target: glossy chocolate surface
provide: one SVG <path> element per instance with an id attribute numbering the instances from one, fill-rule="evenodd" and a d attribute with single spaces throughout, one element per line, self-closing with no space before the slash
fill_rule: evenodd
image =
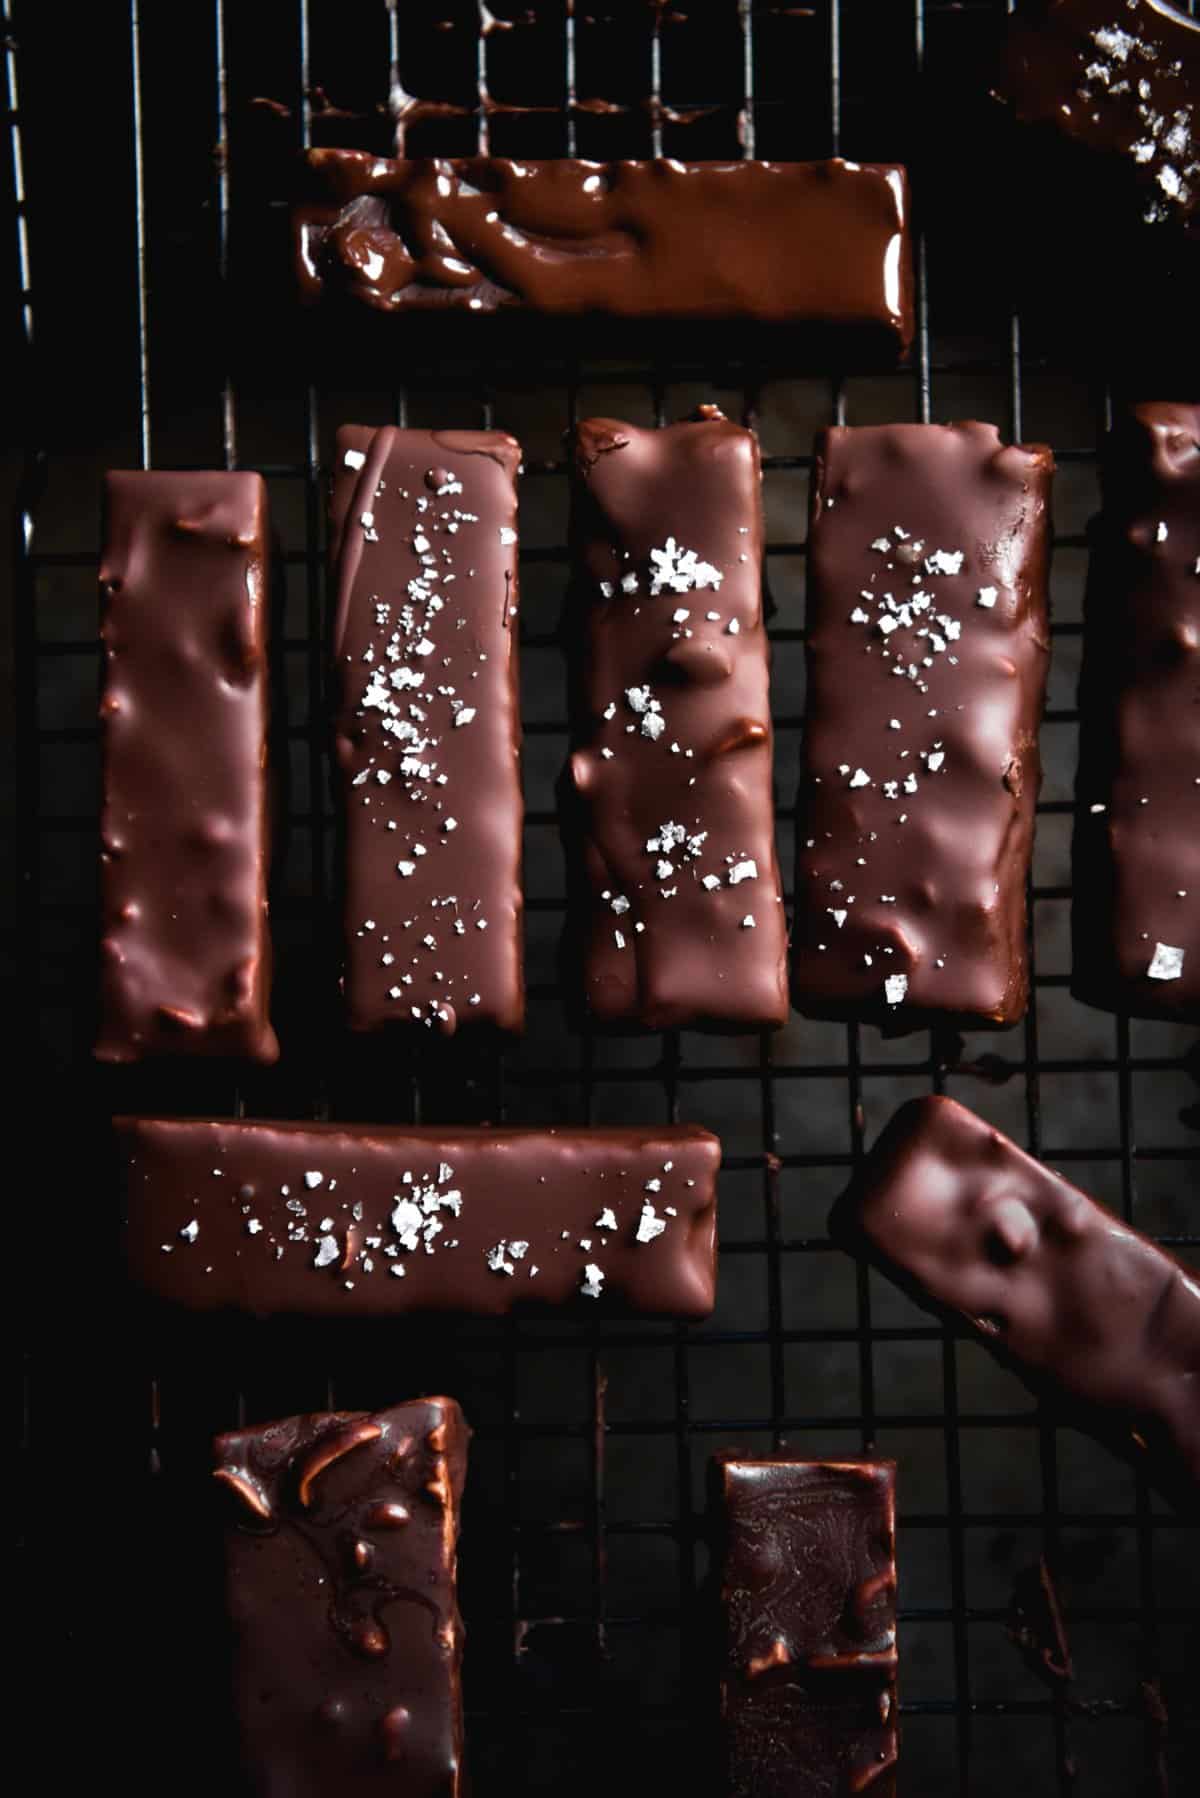
<path id="1" fill-rule="evenodd" d="M 388 1316 L 424 1310 L 501 1316 L 520 1303 L 617 1302 L 627 1311 L 687 1317 L 707 1316 L 715 1296 L 715 1188 L 721 1148 L 716 1138 L 696 1126 L 540 1130 L 503 1127 L 416 1128 L 120 1118 L 116 1125 L 128 1262 L 134 1283 L 147 1293 L 186 1309 L 309 1316 Z"/>
<path id="2" fill-rule="evenodd" d="M 1166 1491 L 1192 1508 L 1200 1499 L 1200 1283 L 1174 1259 L 953 1100 L 931 1096 L 902 1106 L 871 1152 L 859 1177 L 837 1202 L 830 1220 L 831 1234 L 852 1249 L 865 1251 L 927 1307 L 962 1319 L 1035 1390 L 1065 1407 L 1067 1420 L 1093 1429 L 1140 1460 Z"/>
<path id="3" fill-rule="evenodd" d="M 149 1055 L 219 1055 L 273 1062 L 279 1049 L 269 1021 L 270 947 L 267 926 L 269 812 L 266 779 L 268 712 L 268 528 L 265 485 L 258 474 L 217 472 L 113 472 L 107 476 L 105 548 L 100 572 L 105 668 L 101 707 L 103 790 L 101 829 L 101 1022 L 96 1054 L 105 1061 L 133 1061 Z"/>
<path id="4" fill-rule="evenodd" d="M 729 162 L 731 163 L 534 161 L 483 158 L 395 161 L 355 150 L 315 149 L 306 157 L 310 191 L 293 214 L 300 292 L 311 301 L 332 289 L 385 312 L 451 307 L 487 313 L 516 305 L 543 314 L 604 314 L 629 318 L 708 318 L 867 328 L 890 340 L 894 354 L 906 349 L 913 335 L 907 188 L 904 170 L 890 164 Z"/>
<path id="5" fill-rule="evenodd" d="M 869 1020 L 903 1031 L 941 1016 L 974 1025 L 1007 1025 L 1022 1017 L 1028 999 L 1025 896 L 1040 770 L 1037 739 L 1048 661 L 1047 582 L 1052 454 L 1045 446 L 1005 447 L 989 423 L 832 428 L 818 436 L 812 482 L 807 614 L 808 697 L 797 827 L 797 867 L 792 959 L 794 1003 L 809 1016 Z"/>
<path id="6" fill-rule="evenodd" d="M 451 1034 L 463 1023 L 482 1022 L 518 1031 L 524 1020 L 521 865 L 522 807 L 517 679 L 517 576 L 516 477 L 521 448 L 504 433 L 345 427 L 337 435 L 331 529 L 337 588 L 333 633 L 336 762 L 343 816 L 344 992 L 349 1023 L 362 1031 L 397 1021 Z"/>
<path id="7" fill-rule="evenodd" d="M 896 1585 L 893 1463 L 750 1460 L 731 1455 L 717 1459 L 713 1471 L 723 1545 L 721 1588 L 723 1649 L 720 1696 L 727 1798 L 816 1798 L 868 1791 L 878 1798 L 895 1791 L 896 1735 Z"/>
<path id="8" fill-rule="evenodd" d="M 1086 610 L 1083 672 L 1080 691 L 1081 741 L 1074 851 L 1073 992 L 1087 1002 L 1145 1017 L 1200 1024 L 1200 404 L 1145 403 L 1128 410 L 1109 439 L 1104 469 L 1104 508 L 1094 532 Z"/>
<path id="9" fill-rule="evenodd" d="M 768 656 L 761 593 L 762 519 L 758 446 L 753 434 L 707 406 L 693 419 L 657 431 L 597 418 L 581 422 L 573 436 L 572 583 L 564 625 L 572 667 L 572 747 L 560 790 L 570 868 L 565 984 L 578 988 L 581 961 L 585 1006 L 596 1022 L 664 1028 L 698 1025 L 735 1029 L 780 1025 L 787 1017 L 786 926 L 774 837 Z"/>
<path id="10" fill-rule="evenodd" d="M 462 1789 L 463 1726 L 460 1683 L 463 1631 L 456 1600 L 456 1551 L 469 1431 L 454 1400 L 431 1397 L 373 1413 L 314 1413 L 219 1436 L 214 1443 L 214 1475 L 227 1499 L 226 1600 L 234 1638 L 234 1701 L 246 1781 L 255 1793 L 302 1798 L 369 1798 L 402 1792 L 410 1798 L 455 1798 Z"/>
<path id="11" fill-rule="evenodd" d="M 1027 6 L 1011 23 L 1001 89 L 1020 119 L 1047 127 L 1079 147 L 1103 156 L 1121 179 L 1135 186 L 1143 218 L 1152 225 L 1178 224 L 1193 234 L 1200 233 L 1200 22 L 1161 0 L 1046 0 Z"/>

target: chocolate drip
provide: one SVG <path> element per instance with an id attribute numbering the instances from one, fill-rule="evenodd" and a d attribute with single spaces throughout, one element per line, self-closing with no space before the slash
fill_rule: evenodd
<path id="1" fill-rule="evenodd" d="M 306 158 L 312 196 L 295 207 L 294 222 L 298 278 L 303 296 L 315 301 L 330 287 L 382 311 L 456 307 L 484 313 L 515 306 L 546 314 L 606 314 L 628 318 L 737 319 L 868 329 L 899 355 L 912 339 L 912 311 L 907 186 L 903 169 L 890 165 L 826 163 L 519 161 L 483 158 L 395 161 L 354 150 L 316 149 Z"/>

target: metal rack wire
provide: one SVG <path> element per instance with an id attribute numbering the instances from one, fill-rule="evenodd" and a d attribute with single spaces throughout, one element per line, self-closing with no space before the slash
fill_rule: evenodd
<path id="1" fill-rule="evenodd" d="M 562 908 L 549 779 L 565 738 L 552 615 L 564 565 L 560 431 L 585 406 L 665 420 L 701 388 L 763 431 L 783 836 L 791 823 L 790 734 L 800 725 L 802 498 L 812 423 L 981 410 L 1019 439 L 1032 419 L 1052 439 L 1072 495 L 1060 537 L 1060 590 L 1075 585 L 1105 390 L 1024 354 L 1019 316 L 941 332 L 932 302 L 938 239 L 918 240 L 918 336 L 911 369 L 889 377 L 803 381 L 754 364 L 737 348 L 710 363 L 599 359 L 572 342 L 537 371 L 465 354 L 430 369 L 409 325 L 370 394 L 350 394 L 297 368 L 285 392 L 222 349 L 186 368 L 203 295 L 247 294 L 258 240 L 282 214 L 281 157 L 318 140 L 384 145 L 398 123 L 412 153 L 774 155 L 891 154 L 872 115 L 888 55 L 916 82 L 936 36 L 946 57 L 1009 10 L 1002 0 L 823 1 L 799 8 L 742 0 L 671 9 L 641 0 L 406 6 L 399 0 L 182 1 L 163 14 L 129 0 L 112 64 L 129 106 L 128 138 L 107 152 L 121 176 L 119 300 L 133 321 L 117 427 L 58 461 L 31 435 L 15 535 L 21 793 L 18 940 L 42 1025 L 41 1077 L 96 1119 L 113 1109 L 530 1121 L 697 1117 L 725 1133 L 722 1301 L 711 1325 L 690 1327 L 524 1320 L 498 1328 L 232 1336 L 209 1354 L 137 1336 L 113 1352 L 129 1414 L 119 1479 L 150 1477 L 168 1511 L 203 1463 L 209 1431 L 284 1410 L 383 1403 L 435 1385 L 456 1392 L 478 1429 L 463 1566 L 472 1755 L 479 1791 L 631 1787 L 679 1769 L 704 1672 L 697 1621 L 705 1554 L 699 1478 L 707 1452 L 722 1444 L 900 1453 L 903 1713 L 907 1790 L 985 1794 L 1024 1778 L 1031 1793 L 1163 1792 L 1182 1763 L 1185 1643 L 1195 1612 L 1196 1539 L 1121 1471 L 1054 1429 L 1016 1387 L 836 1254 L 823 1237 L 824 1206 L 900 1095 L 951 1089 L 1187 1256 L 1198 1250 L 1196 1052 L 1181 1031 L 1103 1019 L 1071 1005 L 1059 938 L 1068 890 L 1060 834 L 1073 809 L 1060 781 L 1042 802 L 1029 931 L 1037 1000 L 1023 1029 L 992 1040 L 934 1037 L 896 1047 L 866 1029 L 803 1025 L 745 1044 L 678 1036 L 614 1045 L 566 1037 L 545 952 Z M 346 1056 L 326 1033 L 329 820 L 323 723 L 323 446 L 333 425 L 384 407 L 392 420 L 532 427 L 522 505 L 532 1012 L 529 1039 L 504 1053 Z M 103 462 L 211 463 L 264 469 L 284 547 L 291 841 L 274 915 L 281 950 L 284 1068 L 239 1082 L 197 1070 L 97 1073 L 88 1068 L 86 1006 L 94 913 L 90 899 L 96 649 L 87 607 L 96 547 L 77 515 Z M 1003 1635 L 1004 1589 L 1015 1562 L 1041 1551 L 1056 1565 L 1085 1672 L 1067 1696 L 1028 1683 Z M 29 0 L 3 0 L 20 328 L 32 357 L 40 200 L 25 190 L 17 70 L 41 107 L 52 62 Z M 1053 688 L 1047 726 L 1063 769 L 1073 761 L 1074 699 Z M 65 1369 L 35 1332 L 33 1389 L 52 1410 Z M 1069 604 L 1053 629 L 1067 675 L 1080 626 Z M 54 377 L 53 347 L 40 342 L 33 399 Z"/>

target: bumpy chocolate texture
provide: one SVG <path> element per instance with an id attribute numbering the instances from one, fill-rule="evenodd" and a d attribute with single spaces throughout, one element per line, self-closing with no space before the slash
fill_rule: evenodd
<path id="1" fill-rule="evenodd" d="M 1086 609 L 1084 664 L 1080 691 L 1081 745 L 1074 852 L 1073 992 L 1084 1001 L 1140 1016 L 1200 1024 L 1200 405 L 1151 403 L 1132 407 L 1109 439 L 1104 482 L 1104 508 L 1095 532 Z"/>
<path id="2" fill-rule="evenodd" d="M 546 314 L 599 313 L 632 318 L 733 318 L 867 328 L 901 353 L 912 339 L 912 311 L 907 183 L 904 169 L 891 165 L 823 163 L 733 163 L 534 161 L 483 158 L 395 161 L 360 151 L 320 149 L 307 153 L 313 194 L 294 213 L 300 291 L 311 300 L 334 288 L 384 312 L 451 307 L 485 313 L 515 306 Z"/>
<path id="3" fill-rule="evenodd" d="M 1169 1495 L 1192 1509 L 1200 1498 L 1200 1284 L 1175 1260 L 949 1098 L 930 1097 L 903 1105 L 876 1144 L 857 1179 L 833 1208 L 830 1232 L 848 1247 L 865 1252 L 929 1308 L 964 1319 L 1031 1387 L 1065 1407 L 1068 1420 L 1091 1429 L 1141 1461 Z"/>
<path id="4" fill-rule="evenodd" d="M 758 448 L 753 434 L 706 406 L 696 418 L 656 431 L 604 419 L 587 420 L 574 431 L 572 537 L 574 579 L 565 622 L 572 664 L 573 746 L 560 790 L 571 877 L 565 951 L 575 986 L 582 960 L 586 1008 L 596 1022 L 666 1028 L 700 1024 L 728 1030 L 779 1025 L 787 1018 L 786 925 L 774 839 L 768 661 L 761 597 L 762 516 Z"/>
<path id="5" fill-rule="evenodd" d="M 891 1463 L 834 1463 L 728 1458 L 717 1459 L 713 1471 L 724 1547 L 721 1590 L 723 1637 L 721 1704 L 727 1798 L 819 1798 L 866 1791 L 879 1798 L 895 1792 L 897 1655 L 895 1610 L 894 1467 Z"/>
<path id="6" fill-rule="evenodd" d="M 485 1022 L 515 1032 L 524 1022 L 521 867 L 522 807 L 517 679 L 517 545 L 515 481 L 521 448 L 504 433 L 345 427 L 338 432 L 332 500 L 332 538 L 337 581 L 333 649 L 336 704 L 335 745 L 343 814 L 344 988 L 349 1024 L 360 1031 L 399 1021 L 451 1035 L 464 1022 Z"/>
<path id="7" fill-rule="evenodd" d="M 1020 119 L 1047 127 L 1079 148 L 1107 158 L 1136 188 L 1145 221 L 1158 225 L 1174 220 L 1191 233 L 1200 233 L 1200 22 L 1161 0 L 1051 0 L 1050 5 L 1029 6 L 1012 21 L 1000 89 Z"/>
<path id="8" fill-rule="evenodd" d="M 1052 455 L 1045 447 L 1003 447 L 992 424 L 834 428 L 818 436 L 812 482 L 807 614 L 808 698 L 798 822 L 792 989 L 798 1008 L 810 1016 L 870 1020 L 903 1031 L 942 1015 L 973 1025 L 1007 1025 L 1021 1018 L 1029 997 L 1024 899 L 1040 770 L 1037 741 L 1048 659 L 1047 578 Z"/>
<path id="9" fill-rule="evenodd" d="M 102 700 L 103 797 L 101 827 L 101 1020 L 96 1054 L 118 1063 L 156 1054 L 203 1054 L 275 1061 L 279 1049 L 269 1021 L 270 947 L 267 926 L 269 811 L 266 777 L 268 713 L 268 531 L 265 487 L 258 474 L 217 472 L 114 472 L 106 481 L 106 545 L 100 572 L 105 670 Z"/>
<path id="10" fill-rule="evenodd" d="M 456 1600 L 456 1552 L 469 1432 L 454 1400 L 430 1397 L 373 1413 L 329 1413 L 300 1416 L 219 1436 L 214 1443 L 214 1476 L 227 1495 L 226 1599 L 234 1640 L 234 1702 L 245 1776 L 255 1792 L 302 1798 L 370 1798 L 402 1791 L 414 1798 L 456 1798 L 462 1783 L 463 1728 L 460 1679 L 463 1631 Z"/>
<path id="11" fill-rule="evenodd" d="M 232 1309 L 261 1315 L 386 1316 L 425 1309 L 500 1316 L 525 1300 L 550 1304 L 613 1297 L 632 1312 L 701 1318 L 712 1311 L 715 1291 L 715 1186 L 721 1146 L 708 1132 L 693 1126 L 568 1130 L 473 1127 L 438 1129 L 123 1118 L 116 1123 L 129 1267 L 142 1290 L 190 1310 Z"/>

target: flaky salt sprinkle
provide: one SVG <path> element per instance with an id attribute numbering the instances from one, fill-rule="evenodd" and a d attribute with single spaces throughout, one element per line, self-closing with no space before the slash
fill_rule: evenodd
<path id="1" fill-rule="evenodd" d="M 1156 942 L 1153 956 L 1147 970 L 1148 978 L 1164 981 L 1173 980 L 1182 978 L 1185 951 L 1183 948 Z"/>

